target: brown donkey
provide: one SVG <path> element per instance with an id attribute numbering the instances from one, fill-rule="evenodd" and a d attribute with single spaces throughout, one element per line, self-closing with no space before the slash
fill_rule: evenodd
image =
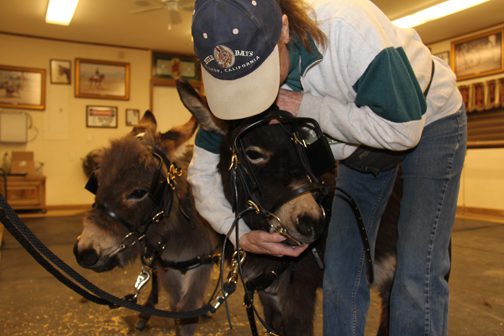
<path id="1" fill-rule="evenodd" d="M 95 205 L 84 217 L 82 232 L 77 239 L 74 248 L 75 257 L 81 266 L 99 272 L 108 271 L 117 266 L 121 267 L 139 257 L 146 269 L 154 269 L 153 287 L 158 283 L 169 295 L 169 311 L 190 311 L 203 306 L 212 267 L 211 262 L 218 243 L 218 236 L 196 212 L 186 177 L 186 172 L 192 153 L 192 147 L 186 144 L 198 126 L 193 118 L 183 125 L 172 129 L 165 133 L 159 133 L 154 115 L 147 110 L 137 126 L 126 136 L 112 141 L 109 147 L 99 152 L 91 181 L 95 178 Z M 177 335 L 188 336 L 194 334 L 197 320 L 177 321 Z M 153 306 L 157 301 L 157 290 L 152 291 L 147 304 Z M 143 328 L 149 316 L 142 315 L 137 327 Z"/>

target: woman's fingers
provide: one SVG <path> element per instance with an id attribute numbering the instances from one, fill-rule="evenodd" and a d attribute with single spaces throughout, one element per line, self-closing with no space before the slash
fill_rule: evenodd
<path id="1" fill-rule="evenodd" d="M 277 256 L 287 256 L 298 257 L 309 245 L 295 246 L 290 246 L 282 243 L 286 238 L 277 233 L 269 233 L 264 231 L 254 230 L 256 231 L 251 231 L 241 236 L 240 241 L 240 247 L 249 252 L 259 254 L 267 254 Z"/>

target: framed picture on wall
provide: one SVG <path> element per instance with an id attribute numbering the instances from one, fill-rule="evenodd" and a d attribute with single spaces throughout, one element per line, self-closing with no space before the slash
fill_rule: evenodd
<path id="1" fill-rule="evenodd" d="M 41 69 L 15 66 L 0 65 L 0 107 L 9 108 L 24 109 L 45 110 L 46 76 L 45 69 Z"/>
<path id="2" fill-rule="evenodd" d="M 126 109 L 125 112 L 126 116 L 125 118 L 126 126 L 134 126 L 138 125 L 140 117 L 140 110 L 138 109 Z"/>
<path id="3" fill-rule="evenodd" d="M 472 100 L 472 106 L 470 107 L 471 111 L 476 111 L 480 112 L 484 110 L 485 110 L 485 86 L 483 82 L 481 82 L 471 83 L 472 87 L 472 97 L 471 102 Z"/>
<path id="4" fill-rule="evenodd" d="M 152 52 L 152 71 L 153 77 L 160 79 L 169 79 L 174 80 L 181 78 L 191 81 L 200 81 L 200 68 L 198 60 L 194 56 L 171 54 L 160 52 Z"/>
<path id="5" fill-rule="evenodd" d="M 503 40 L 503 30 L 496 30 L 472 37 L 454 41 L 451 44 L 451 52 L 453 56 L 453 67 L 458 80 L 463 80 L 477 77 L 490 75 L 504 71 Z"/>
<path id="6" fill-rule="evenodd" d="M 463 102 L 468 113 L 469 111 L 470 113 L 471 103 L 471 86 L 469 85 L 459 85 L 458 88 L 462 96 Z"/>
<path id="7" fill-rule="evenodd" d="M 130 63 L 84 59 L 77 58 L 75 61 L 75 96 L 82 98 L 112 99 L 115 100 L 129 100 L 130 90 Z"/>
<path id="8" fill-rule="evenodd" d="M 499 107 L 504 108 L 504 77 L 497 79 L 498 101 L 497 107 Z"/>
<path id="9" fill-rule="evenodd" d="M 485 108 L 486 110 L 490 110 L 498 107 L 499 106 L 498 95 L 498 90 L 497 81 L 496 79 L 492 79 L 485 82 L 485 93 L 486 91 L 485 100 Z"/>
<path id="10" fill-rule="evenodd" d="M 50 83 L 53 84 L 67 84 L 67 85 L 71 84 L 71 61 L 67 60 L 51 59 L 50 62 Z"/>
<path id="11" fill-rule="evenodd" d="M 88 105 L 86 108 L 86 126 L 90 128 L 118 128 L 118 122 L 117 120 L 118 116 L 117 112 L 118 108 L 114 106 L 105 106 Z"/>

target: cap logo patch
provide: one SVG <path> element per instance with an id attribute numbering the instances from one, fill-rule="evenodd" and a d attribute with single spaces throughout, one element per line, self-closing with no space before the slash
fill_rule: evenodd
<path id="1" fill-rule="evenodd" d="M 213 53 L 215 61 L 218 63 L 220 67 L 225 69 L 229 68 L 233 66 L 235 62 L 235 56 L 232 50 L 229 48 L 223 45 L 219 45 L 214 48 L 214 52 Z"/>

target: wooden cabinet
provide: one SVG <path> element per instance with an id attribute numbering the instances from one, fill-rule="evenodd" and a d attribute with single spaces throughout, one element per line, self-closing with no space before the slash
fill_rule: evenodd
<path id="1" fill-rule="evenodd" d="M 46 210 L 45 195 L 45 184 L 46 180 L 45 176 L 36 175 L 16 176 L 9 175 L 6 177 L 7 187 L 7 201 L 14 210 L 39 210 L 45 212 Z M 5 179 L 0 176 L 0 191 L 3 195 L 5 192 Z"/>

